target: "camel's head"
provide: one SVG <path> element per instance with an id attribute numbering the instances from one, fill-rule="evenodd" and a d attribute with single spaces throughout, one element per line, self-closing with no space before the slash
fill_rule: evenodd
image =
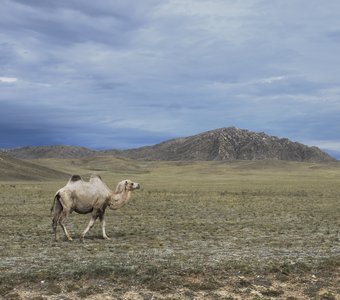
<path id="1" fill-rule="evenodd" d="M 117 187 L 116 188 L 115 193 L 120 193 L 124 191 L 132 191 L 138 189 L 140 189 L 140 184 L 132 181 L 128 179 L 127 179 L 118 183 Z"/>

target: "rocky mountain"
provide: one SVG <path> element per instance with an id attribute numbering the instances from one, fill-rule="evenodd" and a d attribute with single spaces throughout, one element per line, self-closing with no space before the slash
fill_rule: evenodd
<path id="1" fill-rule="evenodd" d="M 27 161 L 20 160 L 0 152 L 0 180 L 3 181 L 28 180 L 43 180 L 62 179 L 66 180 L 70 175 L 44 166 L 43 166 Z"/>
<path id="2" fill-rule="evenodd" d="M 50 158 L 78 158 L 96 156 L 97 152 L 84 147 L 80 147 L 60 145 L 54 146 L 41 146 L 27 147 L 8 149 L 3 149 L 2 151 L 11 156 L 16 158 L 23 159 L 27 159 Z"/>
<path id="3" fill-rule="evenodd" d="M 175 161 L 184 160 L 256 160 L 268 159 L 294 161 L 330 161 L 335 159 L 330 156 L 316 147 L 310 147 L 290 140 L 286 138 L 279 138 L 274 136 L 270 136 L 262 132 L 258 133 L 239 129 L 232 127 L 213 130 L 189 137 L 169 140 L 156 145 L 122 151 L 116 154 L 134 159 Z"/>

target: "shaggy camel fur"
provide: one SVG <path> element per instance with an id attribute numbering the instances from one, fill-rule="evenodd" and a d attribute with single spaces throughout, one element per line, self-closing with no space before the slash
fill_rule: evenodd
<path id="1" fill-rule="evenodd" d="M 68 240 L 72 240 L 65 226 L 65 220 L 72 211 L 82 214 L 93 213 L 88 225 L 81 235 L 82 241 L 89 229 L 93 227 L 95 221 L 99 216 L 102 226 L 102 234 L 104 239 L 109 239 L 105 231 L 105 221 L 104 217 L 106 208 L 108 207 L 114 210 L 121 208 L 128 203 L 133 190 L 140 188 L 140 185 L 129 180 L 124 180 L 118 183 L 115 192 L 112 192 L 101 179 L 101 177 L 93 174 L 88 182 L 84 181 L 79 175 L 73 175 L 65 186 L 56 192 L 53 204 L 51 210 L 51 214 L 53 211 L 53 217 L 52 226 L 56 241 L 58 240 L 57 227 L 58 223 L 60 224 Z"/>

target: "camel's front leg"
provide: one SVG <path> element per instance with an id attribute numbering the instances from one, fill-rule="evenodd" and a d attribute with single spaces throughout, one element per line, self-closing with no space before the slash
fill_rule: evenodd
<path id="1" fill-rule="evenodd" d="M 86 234 L 94 225 L 95 221 L 97 217 L 93 215 L 90 220 L 88 225 L 84 231 L 81 236 L 81 238 L 83 241 Z"/>
<path id="2" fill-rule="evenodd" d="M 106 223 L 104 217 L 102 219 L 102 230 L 103 238 L 106 239 L 110 239 L 106 234 L 105 229 Z"/>

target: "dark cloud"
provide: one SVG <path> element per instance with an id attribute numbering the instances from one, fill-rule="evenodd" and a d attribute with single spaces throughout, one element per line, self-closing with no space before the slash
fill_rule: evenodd
<path id="1" fill-rule="evenodd" d="M 57 1 L 51 0 L 32 0 L 28 1 L 22 0 L 13 0 L 13 2 L 44 12 L 48 12 L 62 10 L 70 10 L 80 12 L 86 15 L 97 17 L 112 17 L 116 19 L 128 22 L 129 21 L 133 22 L 133 18 L 138 19 L 142 19 L 152 6 L 157 4 L 157 1 L 153 0 L 146 0 L 141 3 L 129 0 L 119 0 L 113 1 L 99 0 L 95 1 L 85 0 L 61 0 Z"/>
<path id="2" fill-rule="evenodd" d="M 335 31 L 331 31 L 326 34 L 327 37 L 333 41 L 339 43 L 340 41 L 340 30 L 333 30 Z"/>
<path id="3" fill-rule="evenodd" d="M 90 41 L 106 44 L 113 46 L 121 46 L 127 43 L 133 32 L 145 23 L 145 16 L 147 5 L 136 5 L 123 1 L 116 1 L 111 3 L 107 1 L 98 1 L 94 2 L 88 1 L 22 1 L 18 0 L 14 1 L 27 9 L 12 7 L 8 1 L 7 5 L 13 14 L 13 18 L 2 18 L 1 24 L 6 32 L 27 36 L 31 36 L 41 42 L 63 46 L 75 43 L 82 43 Z"/>
<path id="4" fill-rule="evenodd" d="M 11 64 L 12 63 L 17 60 L 17 55 L 16 55 L 14 47 L 10 44 L 5 42 L 0 42 L 0 64 L 2 71 L 3 72 L 7 71 L 6 70 Z"/>
<path id="5" fill-rule="evenodd" d="M 309 81 L 303 78 L 295 77 L 290 78 L 285 78 L 277 80 L 274 79 L 271 83 L 271 79 L 265 79 L 259 82 L 254 83 L 253 85 L 248 87 L 247 91 L 250 97 L 253 96 L 259 96 L 263 97 L 272 96 L 296 95 L 297 96 L 302 94 L 308 97 L 307 95 L 314 95 L 320 91 L 320 90 L 329 88 L 331 86 L 326 83 Z"/>
<path id="6" fill-rule="evenodd" d="M 96 80 L 94 88 L 96 88 L 100 90 L 116 90 L 117 88 L 124 87 L 124 84 L 122 83 L 117 82 L 107 81 L 107 79 L 103 79 L 101 80 Z"/>
<path id="7" fill-rule="evenodd" d="M 92 113 L 90 118 L 87 113 L 81 116 L 82 111 L 78 111 L 74 108 L 68 107 L 50 110 L 49 105 L 21 105 L 19 106 L 7 103 L 2 103 L 0 114 L 0 148 L 8 148 L 32 145 L 47 145 L 56 144 L 79 145 L 86 146 L 95 149 L 108 149 L 112 148 L 119 149 L 130 148 L 160 142 L 173 136 L 166 133 L 153 133 L 137 128 L 115 128 L 105 126 L 101 124 L 101 116 L 102 112 L 97 108 L 92 106 Z M 114 113 L 120 115 L 119 110 Z"/>

